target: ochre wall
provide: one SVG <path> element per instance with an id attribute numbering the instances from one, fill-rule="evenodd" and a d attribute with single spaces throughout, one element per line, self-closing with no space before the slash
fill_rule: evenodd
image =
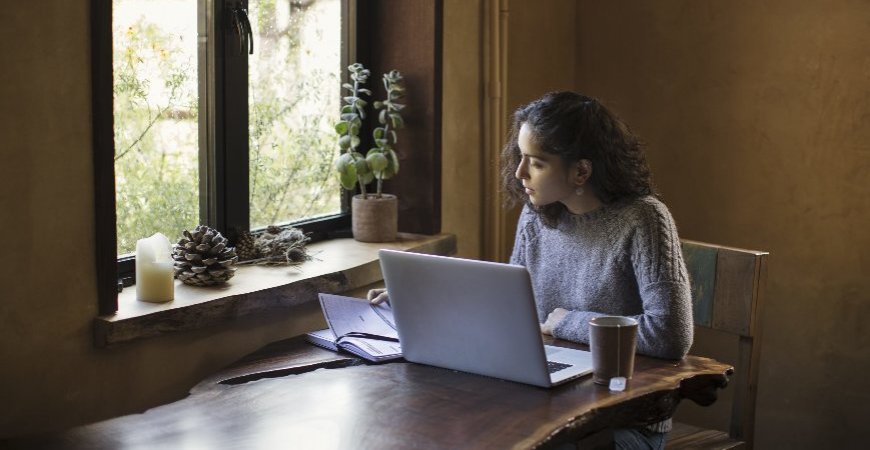
<path id="1" fill-rule="evenodd" d="M 481 253 L 482 200 L 480 194 L 482 179 L 482 146 L 483 58 L 482 36 L 483 0 L 444 0 L 443 20 L 444 26 L 443 42 L 442 147 L 442 231 L 457 234 L 458 257 L 479 258 Z"/>
<path id="2" fill-rule="evenodd" d="M 208 374 L 271 341 L 289 337 L 324 324 L 318 308 L 300 308 L 283 315 L 241 321 L 229 325 L 126 344 L 112 350 L 92 348 L 91 324 L 96 312 L 91 131 L 89 1 L 45 0 L 1 9 L 0 40 L 7 43 L 0 75 L 0 233 L 4 257 L 0 259 L 0 437 L 58 429 L 145 409 L 183 397 L 189 388 Z M 475 257 L 479 243 L 479 207 L 476 198 L 479 191 L 479 128 L 480 3 L 446 0 L 445 5 L 445 61 L 444 108 L 445 175 L 450 175 L 453 193 L 444 200 L 444 231 L 457 230 L 461 252 Z"/>
<path id="3" fill-rule="evenodd" d="M 551 91 L 572 90 L 575 82 L 575 61 L 576 55 L 575 20 L 576 0 L 540 0 L 534 1 L 514 0 L 506 2 L 508 11 L 507 63 L 506 136 L 509 132 L 512 114 L 519 107 L 530 102 Z M 505 255 L 510 255 L 514 240 L 514 233 L 520 209 L 518 206 L 506 212 L 506 218 L 508 231 L 502 244 Z"/>
<path id="4" fill-rule="evenodd" d="M 865 378 L 870 369 L 870 175 L 870 19 L 870 3 L 847 0 L 696 1 L 682 0 L 605 2 L 585 0 L 577 3 L 576 89 L 598 97 L 620 114 L 646 142 L 656 182 L 674 215 L 682 237 L 771 251 L 757 413 L 757 448 L 855 448 L 865 445 L 870 434 L 865 423 L 870 414 Z"/>

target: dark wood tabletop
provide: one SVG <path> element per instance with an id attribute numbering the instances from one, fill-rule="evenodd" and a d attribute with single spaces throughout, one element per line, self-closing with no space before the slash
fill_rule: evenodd
<path id="1" fill-rule="evenodd" d="M 355 449 L 422 448 L 543 448 L 583 438 L 604 429 L 650 423 L 670 416 L 681 399 L 688 398 L 704 405 L 715 401 L 717 390 L 725 386 L 733 368 L 711 359 L 693 356 L 676 361 L 637 356 L 634 376 L 624 392 L 610 392 L 607 387 L 593 384 L 590 376 L 551 389 L 547 389 L 402 361 L 372 365 L 352 356 L 321 350 L 298 337 L 270 344 L 195 386 L 187 398 L 140 413 L 71 429 L 61 433 L 18 440 L 6 444 L 16 448 L 231 448 L 320 448 Z M 553 344 L 584 348 L 558 340 Z"/>

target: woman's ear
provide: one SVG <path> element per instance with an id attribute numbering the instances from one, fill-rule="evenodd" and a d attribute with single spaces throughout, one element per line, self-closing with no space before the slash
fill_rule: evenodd
<path id="1" fill-rule="evenodd" d="M 592 174 L 592 164 L 590 160 L 586 159 L 581 159 L 575 164 L 574 173 L 574 183 L 578 186 L 584 185 Z"/>

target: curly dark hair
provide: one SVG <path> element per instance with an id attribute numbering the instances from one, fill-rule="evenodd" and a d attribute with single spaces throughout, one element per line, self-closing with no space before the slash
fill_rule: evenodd
<path id="1" fill-rule="evenodd" d="M 553 227 L 566 207 L 558 202 L 537 207 L 529 203 L 521 182 L 514 176 L 521 159 L 518 137 L 521 126 L 525 123 L 531 127 L 532 134 L 542 151 L 559 156 L 568 168 L 582 159 L 590 160 L 593 172 L 587 183 L 602 202 L 607 204 L 629 198 L 651 195 L 657 195 L 651 181 L 651 174 L 640 141 L 618 117 L 595 99 L 578 93 L 564 91 L 548 93 L 539 99 L 517 109 L 513 115 L 510 137 L 501 154 L 502 187 L 506 194 L 506 200 L 509 205 L 525 202 L 541 215 L 545 224 Z"/>

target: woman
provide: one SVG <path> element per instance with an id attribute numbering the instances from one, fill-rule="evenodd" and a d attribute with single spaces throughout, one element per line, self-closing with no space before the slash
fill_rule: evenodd
<path id="1" fill-rule="evenodd" d="M 637 351 L 654 357 L 678 359 L 684 356 L 691 345 L 693 328 L 689 283 L 674 222 L 667 208 L 658 199 L 651 184 L 650 172 L 638 140 L 620 120 L 595 99 L 571 92 L 555 92 L 518 109 L 514 114 L 510 138 L 501 155 L 503 186 L 509 201 L 525 203 L 518 224 L 511 263 L 525 266 L 531 274 L 542 332 L 558 338 L 588 344 L 590 318 L 603 315 L 630 316 L 638 321 Z M 662 448 L 672 421 L 668 420 L 645 427 L 616 430 L 613 437 L 617 448 Z M 386 298 L 386 292 L 372 291 L 368 297 L 378 303 Z"/>
<path id="2" fill-rule="evenodd" d="M 589 343 L 589 319 L 602 315 L 630 316 L 638 321 L 637 351 L 650 356 L 677 359 L 685 356 L 691 346 L 693 326 L 689 282 L 674 221 L 665 205 L 657 197 L 650 181 L 650 172 L 638 140 L 620 120 L 595 99 L 571 92 L 558 92 L 548 94 L 514 112 L 510 139 L 501 154 L 503 185 L 510 201 L 525 203 L 518 225 L 511 263 L 526 266 L 532 278 L 542 332 L 566 340 Z M 672 423 L 668 420 L 638 429 L 617 430 L 614 437 L 618 448 L 661 448 Z"/>

